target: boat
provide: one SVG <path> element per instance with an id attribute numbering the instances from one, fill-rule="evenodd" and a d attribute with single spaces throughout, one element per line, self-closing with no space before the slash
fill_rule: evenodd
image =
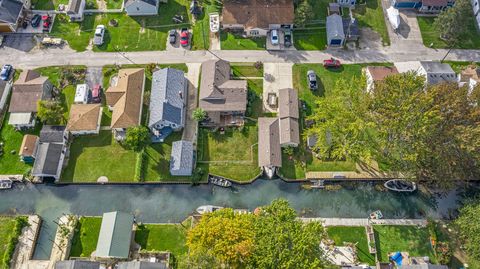
<path id="1" fill-rule="evenodd" d="M 267 179 L 271 179 L 275 176 L 276 172 L 276 167 L 274 166 L 268 166 L 270 167 L 264 166 L 263 169 L 264 174 L 269 178 Z"/>
<path id="2" fill-rule="evenodd" d="M 228 180 L 225 178 L 218 176 L 210 175 L 209 173 L 208 177 L 208 181 L 213 184 L 218 186 L 228 188 L 232 186 L 232 183 Z"/>
<path id="3" fill-rule="evenodd" d="M 13 181 L 9 179 L 1 179 L 0 182 L 0 189 L 8 189 L 12 188 Z"/>
<path id="4" fill-rule="evenodd" d="M 324 189 L 325 187 L 324 183 L 326 182 L 323 180 L 311 180 L 311 181 L 313 184 L 311 186 L 312 189 Z"/>
<path id="5" fill-rule="evenodd" d="M 381 211 L 379 210 L 377 210 L 373 212 L 370 215 L 370 219 L 382 219 L 383 217 L 383 215 Z"/>
<path id="6" fill-rule="evenodd" d="M 205 205 L 198 207 L 196 210 L 196 212 L 202 215 L 207 213 L 211 213 L 218 210 L 223 209 L 223 207 L 211 205 Z"/>
<path id="7" fill-rule="evenodd" d="M 209 14 L 210 28 L 210 32 L 215 33 L 219 31 L 220 23 L 219 18 L 219 14 L 216 12 Z"/>
<path id="8" fill-rule="evenodd" d="M 392 191 L 403 192 L 414 192 L 417 188 L 417 186 L 415 182 L 412 182 L 404 180 L 397 179 L 393 179 L 388 181 L 384 183 L 385 188 L 386 188 Z"/>
<path id="9" fill-rule="evenodd" d="M 400 17 L 398 9 L 397 9 L 392 6 L 386 10 L 388 18 L 393 29 L 396 30 L 399 28 L 400 24 Z"/>

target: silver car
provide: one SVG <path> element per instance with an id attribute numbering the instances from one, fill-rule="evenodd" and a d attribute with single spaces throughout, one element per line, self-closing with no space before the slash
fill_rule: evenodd
<path id="1" fill-rule="evenodd" d="M 93 44 L 99 46 L 101 46 L 104 42 L 105 26 L 103 25 L 98 25 L 96 28 L 94 35 Z"/>
<path id="2" fill-rule="evenodd" d="M 308 72 L 307 70 L 307 79 L 310 90 L 316 90 L 318 89 L 317 78 L 316 74 L 313 70 L 309 70 Z"/>

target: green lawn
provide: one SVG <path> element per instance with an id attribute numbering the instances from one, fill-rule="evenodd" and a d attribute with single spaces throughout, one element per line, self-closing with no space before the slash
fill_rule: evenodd
<path id="1" fill-rule="evenodd" d="M 221 42 L 221 49 L 224 50 L 265 50 L 266 46 L 266 37 L 246 38 L 236 34 L 226 32 L 222 32 L 220 36 Z"/>
<path id="2" fill-rule="evenodd" d="M 369 253 L 368 247 L 368 243 L 366 235 L 365 227 L 354 227 L 338 226 L 333 227 L 327 227 L 327 233 L 330 238 L 335 241 L 335 245 L 339 246 L 343 246 L 345 241 L 346 242 L 352 243 L 356 244 L 358 258 L 361 263 L 366 263 L 370 265 L 375 265 L 375 257 Z"/>
<path id="3" fill-rule="evenodd" d="M 262 98 L 263 92 L 263 79 L 250 79 L 248 80 L 247 81 L 248 89 L 250 98 L 255 98 L 249 104 L 247 108 L 247 112 L 246 114 L 248 117 L 255 118 L 255 119 L 259 117 L 264 116 L 263 107 L 263 102 Z"/>
<path id="4" fill-rule="evenodd" d="M 140 226 L 135 233 L 135 242 L 140 244 L 141 248 L 148 251 L 169 251 L 177 258 L 186 254 L 187 253 L 186 240 L 186 232 L 185 228 L 180 225 L 176 224 L 146 224 Z"/>
<path id="5" fill-rule="evenodd" d="M 20 161 L 20 159 L 18 155 L 24 135 L 27 134 L 33 134 L 38 135 L 41 128 L 41 124 L 37 124 L 35 129 L 33 129 L 26 131 L 17 131 L 10 125 L 8 125 L 9 114 L 7 113 L 4 120 L 2 128 L 0 132 L 0 142 L 4 143 L 3 149 L 4 153 L 0 157 L 0 174 L 6 175 L 19 174 L 25 174 L 32 168 L 32 164 L 26 164 Z"/>
<path id="6" fill-rule="evenodd" d="M 449 48 L 449 45 L 445 41 L 440 38 L 438 31 L 434 28 L 433 24 L 435 18 L 431 17 L 423 17 L 419 16 L 417 18 L 423 41 L 423 43 L 426 47 L 439 48 Z M 469 23 L 463 27 L 467 27 L 466 34 L 460 38 L 460 42 L 456 44 L 455 48 L 464 49 L 480 49 L 480 35 L 476 27 L 475 22 L 474 16 L 468 17 Z"/>
<path id="7" fill-rule="evenodd" d="M 326 29 L 325 28 L 321 29 L 301 30 L 293 30 L 293 37 L 294 45 L 297 50 L 323 50 L 327 47 L 326 34 Z"/>
<path id="8" fill-rule="evenodd" d="M 234 77 L 258 77 L 263 78 L 263 67 L 258 69 L 254 67 L 254 63 L 233 63 L 231 64 L 231 68 Z"/>
<path id="9" fill-rule="evenodd" d="M 374 226 L 375 235 L 377 242 L 377 248 L 378 256 L 381 262 L 388 262 L 388 254 L 397 251 L 408 252 L 410 256 L 421 257 L 426 256 L 430 257 L 430 260 L 434 263 L 436 262 L 436 258 L 430 244 L 430 235 L 428 229 L 414 226 Z"/>
<path id="10" fill-rule="evenodd" d="M 120 9 L 122 6 L 123 0 L 106 0 L 107 4 L 107 9 Z"/>
<path id="11" fill-rule="evenodd" d="M 34 0 L 30 3 L 32 4 L 32 9 L 39 10 L 58 10 L 58 5 L 61 4 L 68 5 L 69 1 L 67 0 Z"/>
<path id="12" fill-rule="evenodd" d="M 246 124 L 241 130 L 234 128 L 226 128 L 224 135 L 219 132 L 211 132 L 210 130 L 201 128 L 199 131 L 198 144 L 198 166 L 204 169 L 205 172 L 233 179 L 239 181 L 247 181 L 252 179 L 260 173 L 258 165 L 257 139 L 258 133 L 256 125 Z M 207 161 L 209 163 L 201 163 Z"/>
<path id="13" fill-rule="evenodd" d="M 72 240 L 72 244 L 70 253 L 70 257 L 89 257 L 95 251 L 99 235 L 102 219 L 103 218 L 97 217 L 81 217 L 75 229 L 75 233 Z"/>
<path id="14" fill-rule="evenodd" d="M 93 34 L 96 25 L 95 22 L 96 15 L 88 15 L 84 16 L 84 20 L 81 22 L 69 22 L 68 17 L 64 14 L 57 14 L 50 35 L 55 37 L 59 37 L 67 41 L 71 48 L 77 51 L 85 51 Z"/>
<path id="15" fill-rule="evenodd" d="M 4 216 L 0 216 L 0 257 L 4 257 L 7 246 L 8 243 L 10 239 L 10 235 L 11 235 L 14 229 L 16 221 L 15 217 Z"/>
<path id="16" fill-rule="evenodd" d="M 209 18 L 208 14 L 215 12 L 221 13 L 222 6 L 215 0 L 206 0 L 202 2 L 203 8 L 202 13 L 199 17 L 193 24 L 192 28 L 193 32 L 192 43 L 192 50 L 205 50 L 209 49 L 210 43 L 209 36 L 210 32 L 209 27 Z"/>
<path id="17" fill-rule="evenodd" d="M 100 176 L 107 176 L 110 182 L 133 182 L 135 171 L 136 153 L 130 150 L 124 149 L 118 142 L 114 141 L 111 131 L 100 131 L 100 135 L 92 135 L 76 137 L 73 142 L 70 148 L 70 157 L 68 165 L 62 174 L 61 182 L 96 182 Z"/>
<path id="18" fill-rule="evenodd" d="M 20 216 L 16 217 L 10 216 L 0 216 L 0 257 L 3 257 L 0 261 L 0 268 L 9 268 L 10 265 L 8 263 L 13 257 L 15 246 L 17 242 L 23 228 L 28 225 L 28 218 L 25 216 Z"/>
<path id="19" fill-rule="evenodd" d="M 366 0 L 366 5 L 357 5 L 354 10 L 354 17 L 357 18 L 360 27 L 369 27 L 381 35 L 383 45 L 389 45 L 390 41 L 387 28 L 384 17 L 383 9 L 381 4 L 381 0 Z"/>

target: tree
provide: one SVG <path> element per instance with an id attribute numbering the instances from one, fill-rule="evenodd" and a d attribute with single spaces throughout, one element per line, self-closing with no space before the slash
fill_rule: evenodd
<path id="1" fill-rule="evenodd" d="M 63 120 L 64 122 L 64 109 L 61 103 L 57 101 L 53 100 L 40 100 L 37 104 L 37 117 L 43 122 L 47 124 L 60 124 Z"/>
<path id="2" fill-rule="evenodd" d="M 457 0 L 453 7 L 448 8 L 444 11 L 440 13 L 437 17 L 434 22 L 434 27 L 439 33 L 441 38 L 445 39 L 450 45 L 454 45 L 460 38 L 465 32 L 471 30 L 465 25 L 468 25 L 469 20 L 473 15 L 471 6 L 470 1 L 466 0 Z"/>
<path id="3" fill-rule="evenodd" d="M 207 116 L 207 112 L 205 111 L 201 108 L 196 108 L 193 112 L 193 118 L 197 121 L 203 121 Z"/>
<path id="4" fill-rule="evenodd" d="M 480 261 L 480 218 L 479 220 L 480 212 L 480 202 L 478 199 L 470 201 L 460 209 L 459 217 L 455 221 L 456 226 L 457 224 L 460 236 L 463 241 L 463 245 L 470 259 Z"/>
<path id="5" fill-rule="evenodd" d="M 209 257 L 210 263 L 213 262 L 235 268 L 238 267 L 248 259 L 252 252 L 254 246 L 253 242 L 254 232 L 251 228 L 253 223 L 253 216 L 248 214 L 234 214 L 233 209 L 223 209 L 212 213 L 203 215 L 199 223 L 187 233 L 187 244 L 190 250 L 190 254 L 193 260 L 199 260 L 198 257 Z"/>
<path id="6" fill-rule="evenodd" d="M 127 129 L 126 137 L 124 143 L 125 146 L 130 149 L 134 150 L 135 152 L 139 152 L 147 146 L 150 142 L 150 134 L 148 129 L 144 126 L 135 126 L 137 127 L 132 127 Z"/>
<path id="7" fill-rule="evenodd" d="M 298 6 L 295 10 L 295 17 L 294 22 L 296 26 L 300 27 L 304 27 L 308 21 L 312 19 L 314 16 L 313 12 L 313 8 L 310 3 L 309 0 L 303 0 Z"/>

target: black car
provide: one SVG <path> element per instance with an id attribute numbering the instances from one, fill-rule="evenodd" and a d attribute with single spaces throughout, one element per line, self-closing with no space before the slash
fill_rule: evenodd
<path id="1" fill-rule="evenodd" d="M 291 47 L 292 43 L 292 34 L 291 30 L 285 30 L 284 33 L 284 46 L 287 47 Z"/>
<path id="2" fill-rule="evenodd" d="M 38 27 L 41 21 L 41 16 L 39 14 L 35 14 L 32 19 L 31 22 L 31 26 L 35 28 Z"/>
<path id="3" fill-rule="evenodd" d="M 176 42 L 176 30 L 170 30 L 169 33 L 169 43 L 171 44 L 175 44 Z"/>

